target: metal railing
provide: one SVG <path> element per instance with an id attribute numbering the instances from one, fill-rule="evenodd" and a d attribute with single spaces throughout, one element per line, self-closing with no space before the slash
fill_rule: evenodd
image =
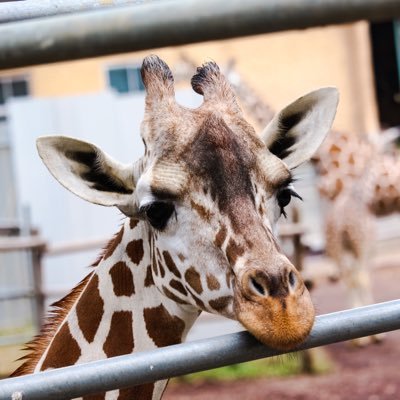
<path id="1" fill-rule="evenodd" d="M 104 239 L 91 239 L 84 242 L 80 241 L 73 241 L 54 245 L 50 245 L 43 238 L 38 235 L 30 236 L 0 237 L 0 253 L 13 252 L 28 252 L 31 258 L 32 278 L 32 287 L 24 288 L 8 288 L 0 291 L 0 301 L 8 300 L 33 299 L 35 307 L 34 323 L 36 330 L 39 331 L 42 325 L 45 312 L 46 299 L 50 297 L 59 297 L 67 293 L 70 289 L 51 291 L 43 289 L 43 256 L 57 256 L 89 250 L 102 248 L 108 241 Z M 3 344 L 3 338 L 0 338 L 0 344 Z M 9 342 L 8 338 L 5 342 Z"/>
<path id="2" fill-rule="evenodd" d="M 153 0 L 112 0 L 110 1 L 100 0 L 25 0 L 22 2 L 12 2 L 0 3 L 0 23 L 4 23 L 44 17 L 80 12 L 84 11 L 118 6 L 130 4 L 142 4 Z"/>
<path id="3" fill-rule="evenodd" d="M 147 4 L 112 8 L 4 24 L 0 25 L 0 69 L 11 68 L 106 55 L 199 42 L 296 29 L 366 20 L 375 21 L 388 20 L 400 17 L 400 0 L 392 0 L 229 0 L 179 0 L 171 1 L 165 0 Z"/>
<path id="4" fill-rule="evenodd" d="M 0 382 L 0 400 L 12 399 L 47 400 L 63 400 L 120 388 L 124 388 L 194 372 L 286 353 L 267 348 L 246 332 L 231 334 L 162 348 L 151 351 L 117 357 L 85 364 L 62 368 L 36 374 L 8 379 Z M 302 350 L 359 337 L 400 329 L 400 300 L 318 316 L 309 338 L 296 350 Z"/>

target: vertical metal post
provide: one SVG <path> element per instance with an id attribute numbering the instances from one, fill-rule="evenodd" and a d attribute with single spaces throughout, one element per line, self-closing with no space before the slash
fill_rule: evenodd
<path id="1" fill-rule="evenodd" d="M 35 324 L 38 332 L 40 330 L 43 324 L 44 315 L 45 309 L 45 297 L 43 289 L 42 261 L 44 252 L 45 250 L 43 246 L 39 246 L 32 249 L 31 253 L 32 259 L 32 269 L 33 283 L 35 314 Z"/>
<path id="2" fill-rule="evenodd" d="M 293 258 L 295 267 L 300 271 L 304 270 L 303 269 L 304 261 L 304 248 L 301 242 L 301 240 L 302 234 L 296 232 L 293 236 L 293 248 L 294 246 Z M 292 219 L 294 224 L 299 224 L 300 222 L 300 215 L 299 211 L 297 207 L 295 207 L 294 206 Z"/>

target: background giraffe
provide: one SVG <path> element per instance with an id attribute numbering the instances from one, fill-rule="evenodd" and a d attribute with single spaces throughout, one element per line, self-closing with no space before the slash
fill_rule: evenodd
<path id="1" fill-rule="evenodd" d="M 325 223 L 326 241 L 326 252 L 335 261 L 339 273 L 347 288 L 349 306 L 357 307 L 374 303 L 373 298 L 369 267 L 374 245 L 376 238 L 376 217 L 389 215 L 400 211 L 400 159 L 396 152 L 385 150 L 385 142 L 393 138 L 392 132 L 382 138 L 363 138 L 359 137 L 349 138 L 335 132 L 321 147 L 317 164 L 322 175 L 320 190 L 329 200 L 330 205 L 327 210 Z M 367 338 L 359 338 L 352 342 L 357 345 L 364 345 L 370 341 L 379 341 L 382 336 L 374 336 Z M 343 163 L 344 171 L 337 173 Z"/>
<path id="2" fill-rule="evenodd" d="M 132 165 L 121 165 L 93 144 L 66 137 L 49 136 L 37 139 L 39 154 L 50 171 L 61 184 L 85 200 L 105 206 L 117 206 L 127 217 L 121 229 L 95 264 L 95 269 L 67 296 L 57 303 L 49 322 L 39 336 L 28 347 L 30 352 L 25 363 L 15 374 L 31 373 L 174 344 L 182 341 L 202 310 L 239 320 L 256 338 L 275 348 L 293 348 L 306 338 L 314 322 L 314 311 L 309 294 L 297 270 L 283 254 L 273 234 L 273 227 L 295 193 L 293 188 L 291 171 L 310 157 L 330 129 L 337 108 L 338 94 L 334 88 L 320 89 L 300 98 L 280 112 L 263 131 L 263 142 L 244 118 L 232 90 L 215 63 L 208 63 L 198 69 L 191 82 L 194 90 L 204 97 L 203 105 L 194 110 L 179 106 L 175 100 L 172 74 L 167 65 L 155 55 L 143 61 L 142 75 L 146 91 L 146 108 L 141 133 L 145 146 L 145 155 Z M 153 383 L 86 397 L 82 399 L 160 399 L 167 381 Z"/>

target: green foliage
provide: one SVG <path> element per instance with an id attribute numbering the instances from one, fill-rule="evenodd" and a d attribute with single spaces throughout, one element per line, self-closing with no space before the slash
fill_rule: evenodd
<path id="1" fill-rule="evenodd" d="M 234 380 L 242 378 L 253 378 L 270 376 L 285 376 L 297 374 L 301 372 L 301 361 L 298 356 L 290 355 L 276 357 L 238 364 L 228 366 L 201 372 L 190 374 L 179 378 L 180 381 L 188 382 L 203 381 L 225 381 Z"/>
<path id="2" fill-rule="evenodd" d="M 276 357 L 243 363 L 191 374 L 175 379 L 175 381 L 184 382 L 225 381 L 266 377 L 289 376 L 304 373 L 304 360 L 301 356 L 301 353 L 293 353 Z M 311 358 L 313 373 L 325 373 L 330 371 L 333 367 L 329 357 L 322 351 L 312 353 Z"/>

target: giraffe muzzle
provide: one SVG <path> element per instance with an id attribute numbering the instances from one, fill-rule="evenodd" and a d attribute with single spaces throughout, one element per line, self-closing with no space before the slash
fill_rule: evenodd
<path id="1" fill-rule="evenodd" d="M 235 295 L 235 311 L 237 319 L 258 339 L 265 344 L 273 348 L 286 350 L 294 348 L 303 342 L 308 335 L 314 323 L 315 311 L 308 291 L 299 273 L 292 265 L 288 264 L 273 273 L 257 268 L 250 269 L 243 274 L 237 284 Z"/>

